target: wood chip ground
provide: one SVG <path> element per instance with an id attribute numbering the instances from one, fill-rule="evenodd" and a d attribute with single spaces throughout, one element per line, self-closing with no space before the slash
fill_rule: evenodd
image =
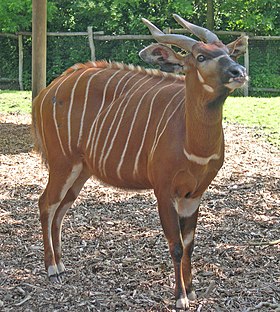
<path id="1" fill-rule="evenodd" d="M 38 311 L 42 312 L 83 311 L 172 311 L 174 307 L 173 297 L 174 273 L 167 245 L 160 225 L 155 198 L 152 191 L 136 192 L 121 191 L 103 185 L 93 179 L 87 182 L 74 206 L 66 216 L 63 228 L 63 252 L 67 273 L 62 284 L 50 284 L 47 279 L 43 262 L 43 247 L 38 213 L 37 200 L 47 181 L 47 173 L 38 156 L 32 150 L 32 140 L 30 134 L 30 117 L 18 115 L 0 115 L 0 311 Z M 268 144 L 259 132 L 239 125 L 225 124 L 226 148 L 226 160 L 224 166 L 205 194 L 201 206 L 193 259 L 194 284 L 199 298 L 190 304 L 190 311 L 280 311 L 280 245 L 276 243 L 280 238 L 280 191 L 279 172 L 280 164 L 279 149 Z"/>

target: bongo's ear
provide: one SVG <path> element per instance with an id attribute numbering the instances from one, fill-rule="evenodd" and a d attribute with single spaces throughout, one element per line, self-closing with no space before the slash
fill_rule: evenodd
<path id="1" fill-rule="evenodd" d="M 241 36 L 236 40 L 231 43 L 230 43 L 226 46 L 228 47 L 230 56 L 236 59 L 242 55 L 246 52 L 246 49 L 248 45 L 248 36 Z"/>
<path id="2" fill-rule="evenodd" d="M 156 43 L 149 46 L 140 51 L 139 54 L 140 58 L 147 63 L 153 65 L 158 65 L 162 71 L 176 73 L 183 71 L 184 63 L 184 57 L 174 51 L 169 47 L 165 45 Z"/>

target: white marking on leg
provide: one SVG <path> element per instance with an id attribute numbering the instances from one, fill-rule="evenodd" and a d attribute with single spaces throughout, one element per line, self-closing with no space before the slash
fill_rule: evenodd
<path id="1" fill-rule="evenodd" d="M 58 246 L 54 246 L 55 252 L 61 254 L 61 233 L 63 220 L 66 214 L 66 213 L 71 206 L 72 206 L 73 202 L 73 201 L 66 203 L 59 211 L 56 217 L 56 225 L 58 229 Z"/>
<path id="2" fill-rule="evenodd" d="M 184 236 L 183 241 L 184 246 L 186 247 L 193 241 L 194 237 L 194 230 L 192 230 Z"/>
<path id="3" fill-rule="evenodd" d="M 61 261 L 57 264 L 57 268 L 58 274 L 64 273 L 65 271 L 65 267 L 62 261 Z"/>
<path id="4" fill-rule="evenodd" d="M 58 208 L 66 194 L 77 178 L 78 176 L 81 172 L 83 167 L 82 163 L 76 164 L 78 165 L 73 166 L 72 170 L 64 185 L 61 190 L 61 193 L 59 194 L 59 198 L 57 203 L 50 205 L 48 209 L 49 214 L 48 215 L 48 239 L 52 253 L 54 254 L 54 249 L 52 239 L 52 225 L 55 214 Z"/>
<path id="5" fill-rule="evenodd" d="M 62 201 L 68 191 L 72 186 L 75 181 L 80 174 L 83 168 L 83 164 L 81 163 L 77 163 L 79 164 L 74 165 L 68 178 L 67 179 L 65 184 L 62 189 L 60 196 L 60 200 Z"/>
<path id="6" fill-rule="evenodd" d="M 201 197 L 193 198 L 186 198 L 182 197 L 184 198 L 176 198 L 174 202 L 174 206 L 177 212 L 180 217 L 189 217 L 193 215 L 195 213 L 199 206 Z"/>
<path id="7" fill-rule="evenodd" d="M 188 160 L 194 162 L 199 165 L 206 165 L 212 160 L 216 160 L 220 159 L 220 155 L 219 154 L 215 154 L 208 156 L 210 157 L 205 157 L 195 156 L 197 155 L 187 153 L 187 152 L 184 148 L 184 153 Z"/>
<path id="8" fill-rule="evenodd" d="M 101 156 L 99 162 L 99 167 L 100 173 L 101 171 L 105 177 L 106 175 L 105 169 L 106 163 L 106 162 L 110 154 L 114 144 L 117 135 L 125 113 L 131 99 L 136 92 L 147 83 L 154 79 L 153 77 L 147 77 L 150 79 L 148 79 L 137 88 L 136 89 L 129 97 L 125 106 L 123 107 L 122 112 L 115 130 L 115 132 L 112 138 L 106 154 L 103 159 L 104 150 L 106 145 L 104 144 Z M 106 139 L 106 143 L 107 143 L 109 136 L 117 117 L 119 111 L 119 108 L 112 123 L 110 130 Z M 143 78 L 138 81 L 138 83 L 142 81 L 144 79 L 148 76 L 144 76 Z M 103 163 L 101 167 L 101 165 L 102 161 Z M 122 104 L 124 101 L 123 99 Z"/>
<path id="9" fill-rule="evenodd" d="M 133 119 L 131 123 L 129 131 L 123 151 L 122 155 L 121 155 L 119 164 L 117 168 L 117 174 L 120 180 L 121 179 L 122 179 L 120 172 L 124 159 L 125 155 L 127 151 L 128 145 L 130 141 L 131 135 L 134 128 L 134 125 L 136 121 L 138 114 L 138 113 L 143 102 L 143 100 L 147 94 L 154 91 L 154 90 L 158 85 L 162 83 L 165 78 L 163 76 L 162 79 L 157 82 L 154 86 L 145 93 L 143 95 L 140 100 L 138 105 L 137 106 L 134 114 Z M 164 87 L 158 90 L 153 97 L 151 102 L 149 106 L 150 106 L 150 110 L 147 121 L 145 130 L 143 135 L 145 138 L 146 134 L 147 124 L 149 124 L 149 121 L 152 107 L 155 99 L 158 94 L 163 88 L 167 87 L 168 86 L 164 86 Z M 141 147 L 142 143 L 140 146 L 140 150 L 141 148 Z M 171 84 L 167 85 L 170 86 L 170 85 Z M 173 84 L 175 81 L 172 83 Z"/>
<path id="10" fill-rule="evenodd" d="M 47 270 L 48 277 L 55 276 L 58 274 L 58 269 L 56 265 L 50 265 Z"/>
<path id="11" fill-rule="evenodd" d="M 190 301 L 193 301 L 197 299 L 197 298 L 196 294 L 194 290 L 192 290 L 187 296 Z"/>
<path id="12" fill-rule="evenodd" d="M 181 298 L 176 301 L 176 308 L 178 309 L 182 309 L 184 310 L 188 308 L 189 306 L 188 298 L 186 297 L 182 298 Z"/>
<path id="13" fill-rule="evenodd" d="M 91 82 L 94 77 L 107 70 L 107 68 L 100 70 L 92 75 L 89 79 L 87 83 L 86 91 L 85 94 L 85 98 L 84 102 L 83 109 L 80 126 L 79 131 L 79 133 L 77 145 L 79 147 L 81 143 L 81 141 L 83 134 L 84 120 L 87 106 L 88 100 L 88 95 Z"/>
<path id="14" fill-rule="evenodd" d="M 54 256 L 54 251 L 52 239 L 52 223 L 56 210 L 58 207 L 60 203 L 59 201 L 58 203 L 54 204 L 50 206 L 49 205 L 48 212 L 48 221 L 47 219 L 48 225 L 48 241 L 50 246 L 51 252 Z"/>

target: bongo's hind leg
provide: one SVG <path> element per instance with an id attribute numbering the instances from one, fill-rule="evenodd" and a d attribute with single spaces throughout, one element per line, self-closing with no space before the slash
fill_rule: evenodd
<path id="1" fill-rule="evenodd" d="M 69 189 L 60 205 L 56 210 L 52 223 L 52 240 L 55 259 L 56 264 L 59 278 L 64 273 L 65 269 L 63 262 L 61 260 L 62 256 L 61 241 L 61 232 L 63 220 L 68 210 L 72 205 L 78 196 L 83 186 L 88 179 L 91 175 L 87 170 L 83 170 Z"/>
<path id="2" fill-rule="evenodd" d="M 57 210 L 61 204 L 67 193 L 82 171 L 83 165 L 82 163 L 71 165 L 65 163 L 58 166 L 49 169 L 49 178 L 47 186 L 45 190 L 39 200 L 40 219 L 42 228 L 43 235 L 44 249 L 44 255 L 45 265 L 49 278 L 53 281 L 57 281 L 58 271 L 55 259 L 54 253 L 54 249 L 52 239 L 52 222 Z"/>

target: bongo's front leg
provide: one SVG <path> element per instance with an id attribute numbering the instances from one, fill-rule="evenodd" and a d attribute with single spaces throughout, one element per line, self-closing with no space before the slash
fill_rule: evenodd
<path id="1" fill-rule="evenodd" d="M 158 201 L 158 206 L 161 223 L 166 237 L 168 242 L 169 248 L 173 263 L 175 275 L 175 291 L 176 309 L 186 310 L 189 306 L 188 297 L 187 299 L 183 275 L 182 261 L 183 255 L 183 244 L 181 236 L 180 226 L 179 221 L 179 217 L 175 208 L 172 199 L 161 196 L 156 194 Z"/>
<path id="2" fill-rule="evenodd" d="M 189 301 L 197 298 L 192 284 L 191 259 L 194 243 L 194 238 L 198 215 L 199 209 L 200 199 L 201 197 L 194 198 L 190 198 L 187 196 L 181 199 L 177 199 L 176 204 L 176 208 L 178 212 L 179 216 L 180 223 L 180 227 L 184 250 L 183 253 L 182 263 L 183 277 Z"/>

